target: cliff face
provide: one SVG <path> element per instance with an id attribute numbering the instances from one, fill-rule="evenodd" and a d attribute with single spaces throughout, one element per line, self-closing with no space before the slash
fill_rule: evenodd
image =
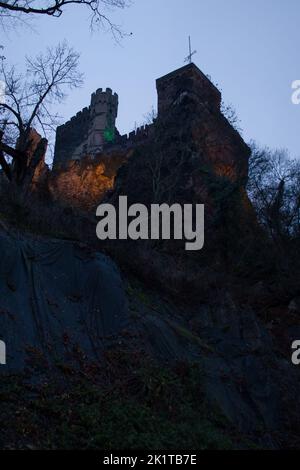
<path id="1" fill-rule="evenodd" d="M 67 165 L 54 169 L 49 175 L 47 186 L 53 200 L 73 207 L 87 211 L 94 211 L 107 192 L 113 189 L 116 175 L 118 168 L 127 161 L 131 151 L 127 152 L 117 152 L 107 155 L 102 155 L 94 159 L 70 160 Z"/>
<path id="2" fill-rule="evenodd" d="M 91 388 L 105 393 L 108 405 L 117 394 L 133 403 L 134 412 L 130 411 L 124 426 L 131 422 L 142 404 L 143 417 L 151 402 L 150 393 L 154 387 L 153 404 L 162 403 L 162 416 L 168 415 L 166 430 L 162 431 L 158 420 L 159 446 L 166 442 L 172 447 L 174 434 L 168 432 L 170 421 L 180 427 L 181 419 L 196 437 L 195 421 L 210 424 L 237 448 L 248 448 L 251 442 L 262 448 L 284 447 L 289 439 L 300 439 L 293 434 L 299 429 L 298 416 L 299 377 L 297 370 L 286 357 L 277 357 L 271 335 L 250 307 L 239 306 L 225 288 L 210 292 L 210 298 L 192 306 L 166 299 L 136 280 L 122 276 L 113 262 L 101 253 L 92 251 L 85 245 L 67 241 L 33 237 L 0 226 L 0 247 L 4 257 L 0 269 L 0 339 L 7 343 L 7 367 L 0 369 L 1 395 L 9 398 L 0 409 L 1 419 L 17 415 L 28 430 L 20 441 L 18 419 L 8 419 L 8 428 L 0 436 L 2 442 L 26 448 L 38 434 L 41 443 L 49 441 L 49 434 L 45 430 L 45 406 L 37 405 L 32 426 L 32 411 L 35 402 L 44 404 L 47 396 L 49 409 L 59 409 L 52 417 L 53 426 L 57 426 L 57 447 L 62 448 L 65 444 L 61 437 L 65 432 L 72 437 L 72 446 L 76 447 L 82 434 L 74 428 L 74 413 L 71 420 L 64 418 L 64 430 L 59 428 L 64 408 L 69 411 L 70 401 L 56 408 L 55 404 L 59 398 L 65 396 L 69 399 L 73 387 L 79 392 L 72 402 L 73 409 L 87 407 L 87 416 L 93 416 L 92 431 L 97 423 L 91 409 Z M 189 370 L 193 374 L 178 403 L 169 392 L 178 388 L 178 381 L 173 379 L 166 386 L 166 379 L 175 370 L 183 384 L 189 379 Z M 182 419 L 180 403 L 189 403 L 192 391 L 195 395 L 195 402 Z M 213 449 L 217 444 L 214 440 L 203 441 L 203 432 L 194 443 Z M 23 373 L 12 389 L 9 374 Z M 143 437 L 149 434 L 149 428 L 141 425 L 138 433 Z M 183 431 L 179 441 L 184 448 L 189 439 Z M 99 409 L 99 393 L 96 394 L 94 410 Z M 156 366 L 155 376 L 144 367 Z M 151 413 L 151 424 L 158 411 L 158 405 Z M 167 392 L 168 402 L 157 401 L 157 390 L 161 401 Z M 160 386 L 160 373 L 165 370 L 162 381 Z M 23 414 L 28 405 L 31 414 Z M 217 446 L 224 448 L 225 442 L 221 441 Z M 91 442 L 85 442 L 85 448 L 89 448 Z M 49 384 L 51 393 L 45 393 Z M 142 376 L 147 382 L 139 382 Z M 8 403 L 10 413 L 7 417 Z M 36 387 L 30 387 L 31 381 Z"/>

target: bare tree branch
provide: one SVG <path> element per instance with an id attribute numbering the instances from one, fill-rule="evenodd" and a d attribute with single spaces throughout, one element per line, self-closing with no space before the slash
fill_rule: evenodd
<path id="1" fill-rule="evenodd" d="M 287 236 L 297 236 L 300 232 L 300 166 L 298 161 L 290 159 L 286 151 L 282 150 L 277 150 L 273 151 L 267 148 L 259 148 L 255 143 L 251 143 L 252 153 L 249 163 L 249 171 L 248 192 L 256 210 L 259 220 L 266 228 L 273 240 L 277 242 Z"/>
<path id="2" fill-rule="evenodd" d="M 84 6 L 91 12 L 91 27 L 93 28 L 98 25 L 109 28 L 115 37 L 122 37 L 124 34 L 118 25 L 114 24 L 110 19 L 106 11 L 114 9 L 123 9 L 129 5 L 129 1 L 125 0 L 47 0 L 49 1 L 41 0 L 8 0 L 4 1 L 0 1 L 0 19 L 4 20 L 15 19 L 21 22 L 24 17 L 41 15 L 59 18 L 69 6 Z"/>
<path id="3" fill-rule="evenodd" d="M 49 47 L 46 52 L 33 58 L 26 57 L 26 76 L 17 73 L 16 68 L 7 66 L 5 60 L 0 61 L 0 77 L 5 83 L 4 99 L 0 103 L 0 125 L 6 136 L 13 137 L 4 141 L 0 144 L 0 149 L 17 161 L 17 154 L 12 151 L 13 146 L 23 157 L 19 160 L 23 170 L 18 169 L 18 175 L 24 176 L 22 172 L 26 170 L 28 157 L 28 141 L 32 127 L 36 128 L 38 132 L 42 132 L 47 141 L 58 125 L 58 115 L 51 113 L 51 106 L 64 100 L 67 91 L 81 86 L 83 82 L 83 75 L 78 71 L 79 54 L 63 42 L 54 47 Z M 14 162 L 14 167 L 18 167 L 18 163 Z"/>

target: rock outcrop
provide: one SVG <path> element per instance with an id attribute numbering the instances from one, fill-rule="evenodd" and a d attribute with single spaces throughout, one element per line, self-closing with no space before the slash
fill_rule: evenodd
<path id="1" fill-rule="evenodd" d="M 86 211 L 95 212 L 96 207 L 109 191 L 113 189 L 117 172 L 120 166 L 126 162 L 131 152 L 130 150 L 127 152 L 115 152 L 111 154 L 104 155 L 102 154 L 93 159 L 87 158 L 80 160 L 71 160 L 65 165 L 52 170 L 47 181 L 47 188 L 53 200 L 64 205 L 71 206 Z"/>
<path id="2" fill-rule="evenodd" d="M 109 337 L 115 337 L 126 326 L 127 316 L 125 297 L 118 270 L 108 258 L 101 254 L 92 253 L 86 248 L 71 242 L 47 239 L 37 239 L 8 231 L 0 231 L 0 243 L 2 258 L 0 269 L 0 290 L 1 294 L 0 313 L 0 323 L 1 339 L 6 342 L 7 353 L 6 366 L 0 372 L 24 371 L 29 364 L 30 357 L 41 357 L 48 368 L 57 359 L 69 355 L 69 361 L 74 348 L 91 359 L 99 359 Z"/>

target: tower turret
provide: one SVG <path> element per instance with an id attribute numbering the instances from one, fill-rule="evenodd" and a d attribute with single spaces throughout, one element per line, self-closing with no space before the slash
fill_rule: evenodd
<path id="1" fill-rule="evenodd" d="M 103 92 L 101 88 L 91 95 L 90 116 L 90 125 L 88 130 L 88 134 L 86 148 L 86 152 L 89 154 L 94 154 L 102 150 L 105 143 L 114 141 L 115 125 L 118 109 L 118 96 L 116 93 L 112 94 L 112 90 L 108 88 Z"/>
<path id="2" fill-rule="evenodd" d="M 67 163 L 68 160 L 79 159 L 87 155 L 94 155 L 102 151 L 105 143 L 113 142 L 115 137 L 115 124 L 118 111 L 118 95 L 109 88 L 104 91 L 100 87 L 96 92 L 91 95 L 91 99 L 90 106 L 85 108 L 79 112 L 66 123 L 58 127 L 56 132 L 55 155 L 53 164 L 56 166 Z"/>

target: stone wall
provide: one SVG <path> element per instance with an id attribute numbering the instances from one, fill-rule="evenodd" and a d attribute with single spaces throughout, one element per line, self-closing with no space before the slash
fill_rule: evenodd
<path id="1" fill-rule="evenodd" d="M 74 152 L 77 147 L 81 144 L 83 140 L 87 138 L 88 130 L 90 122 L 90 108 L 86 107 L 81 111 L 79 112 L 67 122 L 63 125 L 59 126 L 56 131 L 55 154 L 53 164 L 54 168 L 59 165 L 63 165 L 69 161 L 71 156 Z"/>

